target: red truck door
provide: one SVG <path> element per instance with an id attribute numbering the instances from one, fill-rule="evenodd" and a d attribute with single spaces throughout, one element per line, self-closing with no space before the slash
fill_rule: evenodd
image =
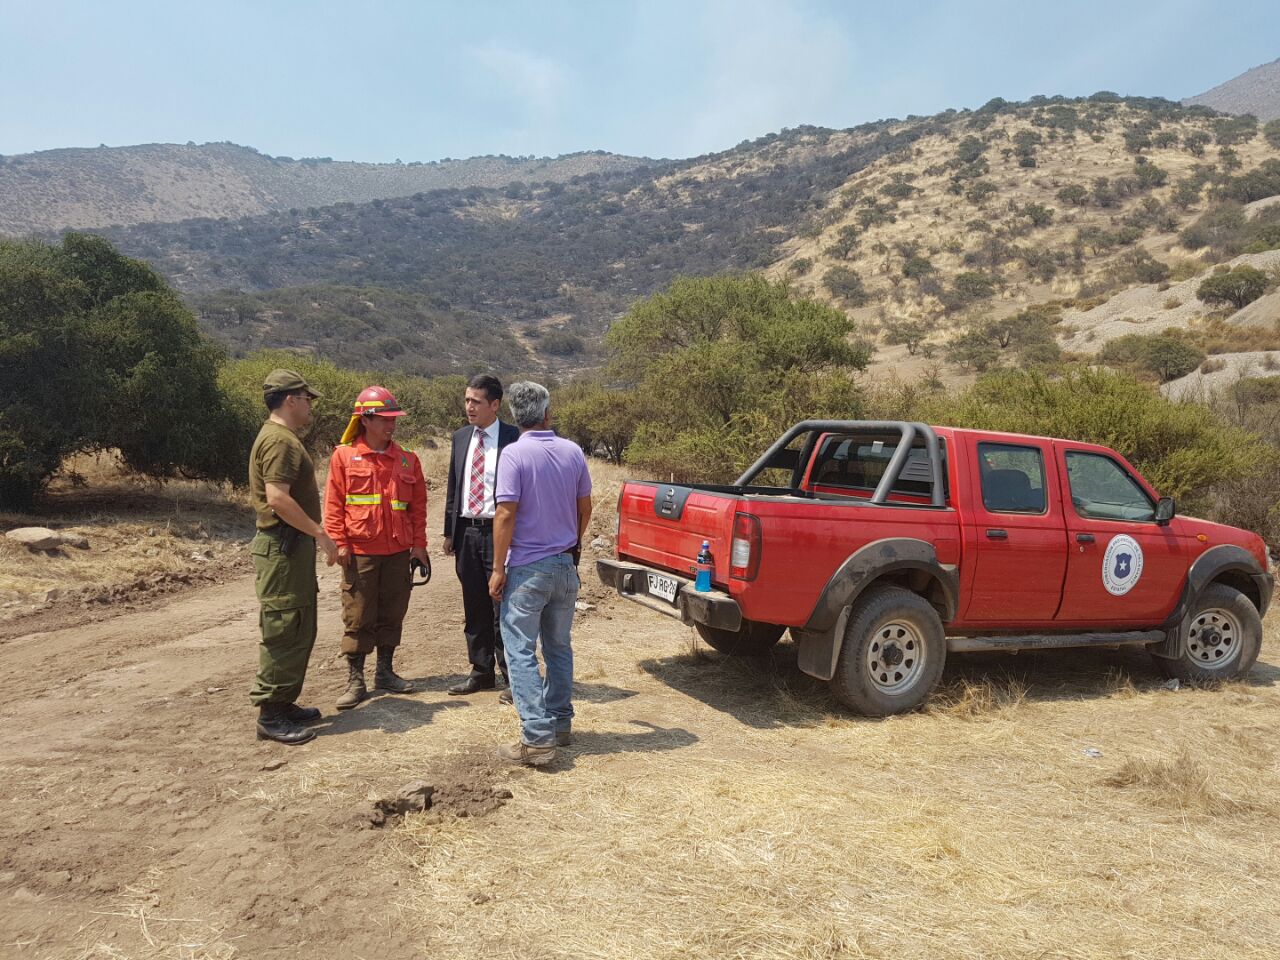
<path id="1" fill-rule="evenodd" d="M 1148 626 L 1158 624 L 1172 611 L 1182 588 L 1187 563 L 1186 552 L 1174 525 L 1160 526 L 1154 521 L 1156 497 L 1130 465 L 1106 448 L 1056 443 L 1061 472 L 1070 557 L 1059 621 L 1107 625 Z"/>
<path id="2" fill-rule="evenodd" d="M 1066 566 L 1065 526 L 1049 444 L 1039 445 L 1029 438 L 977 442 L 967 450 L 969 506 L 963 518 L 965 566 L 969 568 L 968 602 L 962 620 L 976 624 L 995 624 L 1020 621 L 1051 621 L 1059 605 Z"/>

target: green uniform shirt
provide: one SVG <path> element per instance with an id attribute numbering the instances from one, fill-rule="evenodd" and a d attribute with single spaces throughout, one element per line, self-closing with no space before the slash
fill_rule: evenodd
<path id="1" fill-rule="evenodd" d="M 296 434 L 285 426 L 268 420 L 263 425 L 252 447 L 249 465 L 249 481 L 251 501 L 255 511 L 257 528 L 263 531 L 279 526 L 280 521 L 268 505 L 266 497 L 266 482 L 287 485 L 291 496 L 311 519 L 319 523 L 322 517 L 320 499 L 313 462 Z"/>

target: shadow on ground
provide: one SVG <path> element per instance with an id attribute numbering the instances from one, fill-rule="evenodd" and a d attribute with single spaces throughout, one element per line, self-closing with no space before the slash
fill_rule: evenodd
<path id="1" fill-rule="evenodd" d="M 403 733 L 432 722 L 439 711 L 470 706 L 465 697 L 442 701 L 425 701 L 406 696 L 379 693 L 371 696 L 369 700 L 350 710 L 328 713 L 314 727 L 321 736 L 332 736 L 367 730 L 380 730 L 387 733 Z"/>
<path id="2" fill-rule="evenodd" d="M 758 729 L 827 725 L 833 722 L 878 722 L 854 714 L 834 699 L 827 684 L 803 674 L 797 667 L 795 645 L 784 642 L 763 658 L 735 658 L 698 648 L 673 656 L 643 660 L 639 665 L 646 673 L 673 689 Z M 987 688 L 993 708 L 1024 701 L 1035 702 L 1108 698 L 1122 691 L 1158 692 L 1169 682 L 1146 651 L 1130 648 L 1098 649 L 1094 648 L 1014 653 L 977 653 L 949 655 L 941 682 L 929 702 L 937 709 L 974 687 Z M 1242 683 L 1257 686 L 1273 686 L 1280 677 L 1280 668 L 1260 660 Z"/>

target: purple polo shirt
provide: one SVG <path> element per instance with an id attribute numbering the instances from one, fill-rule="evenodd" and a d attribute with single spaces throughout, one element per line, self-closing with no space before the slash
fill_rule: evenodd
<path id="1" fill-rule="evenodd" d="M 498 463 L 495 494 L 495 503 L 518 502 L 514 532 L 507 560 L 508 567 L 522 566 L 573 549 L 578 541 L 577 499 L 591 495 L 592 485 L 584 454 L 578 445 L 549 431 L 532 431 L 523 432 L 518 441 L 504 448 Z"/>

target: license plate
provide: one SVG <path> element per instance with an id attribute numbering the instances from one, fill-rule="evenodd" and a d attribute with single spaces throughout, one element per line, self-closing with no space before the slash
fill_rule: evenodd
<path id="1" fill-rule="evenodd" d="M 677 581 L 671 578 L 652 573 L 647 573 L 648 594 L 661 597 L 670 603 L 674 603 L 678 587 Z"/>

